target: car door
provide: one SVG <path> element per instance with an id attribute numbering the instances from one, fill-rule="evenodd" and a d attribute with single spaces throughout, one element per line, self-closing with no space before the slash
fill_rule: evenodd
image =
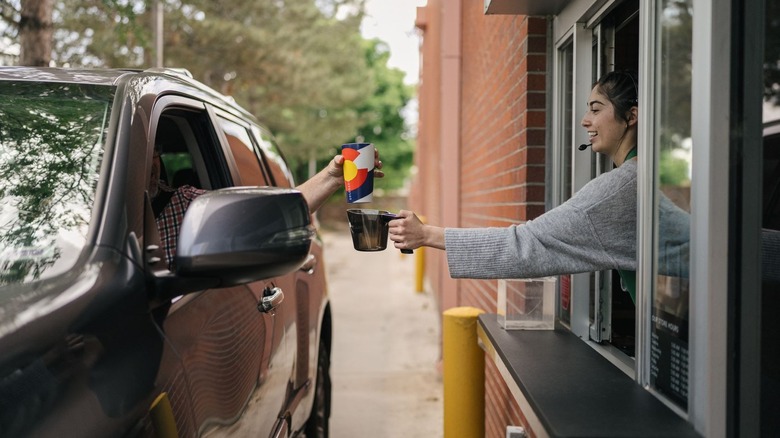
<path id="1" fill-rule="evenodd" d="M 292 386 L 299 402 L 290 408 L 292 428 L 297 431 L 308 419 L 315 391 L 309 389 L 314 382 L 316 376 L 320 339 L 327 293 L 322 241 L 318 238 L 313 240 L 308 260 L 295 275 L 296 341 L 296 361 Z M 282 187 L 293 187 L 294 182 L 283 156 L 270 132 L 259 126 L 253 125 L 251 129 L 252 137 L 256 144 L 258 155 L 275 185 Z"/>
<path id="2" fill-rule="evenodd" d="M 278 420 L 274 430 L 278 430 L 286 426 L 284 422 L 285 409 L 290 393 L 290 380 L 294 369 L 297 333 L 296 314 L 295 273 L 276 277 L 261 282 L 251 283 L 247 286 L 258 300 L 270 294 L 281 294 L 283 300 L 278 307 L 267 313 L 273 328 L 272 336 L 268 339 L 272 344 L 272 354 L 266 367 L 260 377 L 262 384 L 256 389 L 253 399 L 263 401 L 249 406 L 245 416 L 249 418 L 261 417 L 272 411 L 277 414 Z M 236 184 L 246 186 L 270 186 L 274 185 L 268 170 L 259 159 L 250 136 L 249 126 L 247 122 L 226 112 L 217 110 L 215 114 L 218 128 L 226 146 L 225 154 L 230 164 L 237 172 Z M 249 419 L 227 430 L 227 435 L 245 434 L 253 431 Z"/>
<path id="3" fill-rule="evenodd" d="M 279 337 L 273 315 L 257 310 L 266 286 L 253 284 L 204 290 L 160 305 L 168 308 L 160 327 L 166 342 L 164 356 L 175 358 L 168 363 L 182 363 L 181 367 L 161 367 L 157 383 L 168 394 L 180 436 L 199 436 L 229 427 L 246 426 L 254 436 L 269 436 L 276 422 L 281 403 L 256 397 L 258 388 L 274 383 L 263 377 L 268 374 L 269 360 L 279 342 L 273 340 Z M 171 96 L 158 100 L 152 112 L 150 130 L 153 141 L 162 145 L 161 158 L 163 179 L 173 182 L 176 173 L 189 171 L 191 177 L 181 182 L 180 190 L 197 183 L 197 189 L 210 190 L 235 185 L 237 175 L 230 156 L 224 153 L 220 131 L 214 126 L 214 116 L 203 102 L 193 99 Z M 259 407 L 250 421 L 243 414 L 250 405 Z M 160 232 L 150 228 L 149 233 Z"/>

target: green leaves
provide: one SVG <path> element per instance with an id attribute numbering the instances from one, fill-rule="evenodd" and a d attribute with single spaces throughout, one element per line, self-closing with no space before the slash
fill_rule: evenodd
<path id="1" fill-rule="evenodd" d="M 389 47 L 380 40 L 375 39 L 363 42 L 365 58 L 371 70 L 374 91 L 358 110 L 363 124 L 358 130 L 358 136 L 378 146 L 384 166 L 386 177 L 376 181 L 377 188 L 389 190 L 400 188 L 404 184 L 412 164 L 414 147 L 404 118 L 401 112 L 408 104 L 414 95 L 414 89 L 404 83 L 404 73 L 387 65 L 390 54 Z"/>
<path id="2" fill-rule="evenodd" d="M 307 177 L 305 170 L 310 159 L 326 162 L 335 154 L 341 144 L 361 136 L 379 146 L 388 176 L 381 182 L 389 188 L 400 187 L 411 162 L 412 146 L 401 112 L 413 96 L 413 89 L 403 84 L 403 72 L 388 67 L 389 48 L 379 40 L 367 41 L 360 34 L 364 0 L 164 0 L 164 66 L 187 68 L 198 80 L 235 99 L 271 129 L 300 180 Z M 70 0 L 56 3 L 55 20 L 56 34 L 53 58 L 58 65 L 144 68 L 151 65 L 152 43 L 152 0 Z"/>

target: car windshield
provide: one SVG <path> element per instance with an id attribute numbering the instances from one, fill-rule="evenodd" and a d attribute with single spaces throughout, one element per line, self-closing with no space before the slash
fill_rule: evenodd
<path id="1" fill-rule="evenodd" d="M 87 242 L 88 231 L 103 151 L 103 145 L 114 91 L 114 87 L 65 84 L 0 81 L 0 206 L 0 286 L 39 281 L 62 274 L 74 266 Z"/>

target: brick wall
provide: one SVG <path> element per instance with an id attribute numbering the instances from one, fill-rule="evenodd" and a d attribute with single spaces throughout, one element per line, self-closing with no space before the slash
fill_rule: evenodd
<path id="1" fill-rule="evenodd" d="M 502 227 L 529 220 L 544 212 L 545 144 L 545 127 L 546 21 L 540 18 L 508 15 L 484 15 L 481 5 L 474 2 L 465 2 L 463 17 L 462 99 L 461 196 L 461 226 L 466 227 Z M 463 280 L 461 293 L 463 304 L 478 307 L 493 312 L 496 304 L 496 281 Z"/>
<path id="2" fill-rule="evenodd" d="M 544 212 L 546 85 L 546 20 L 521 16 L 485 16 L 478 2 L 465 2 L 463 15 L 461 191 L 461 224 L 465 227 L 502 227 L 532 219 Z M 491 360 L 486 360 L 486 394 L 485 437 L 504 437 L 506 425 L 524 425 L 520 409 Z M 478 307 L 492 313 L 496 310 L 497 280 L 461 280 L 462 305 Z"/>
<path id="3" fill-rule="evenodd" d="M 545 18 L 510 15 L 484 15 L 483 2 L 463 0 L 460 4 L 461 33 L 459 144 L 441 145 L 441 121 L 442 114 L 440 86 L 442 75 L 441 27 L 442 16 L 453 13 L 444 9 L 452 6 L 440 0 L 429 0 L 424 12 L 421 83 L 419 91 L 420 109 L 417 158 L 418 175 L 410 200 L 412 208 L 425 214 L 430 223 L 441 225 L 442 207 L 437 195 L 443 172 L 459 171 L 459 197 L 458 227 L 502 227 L 531 220 L 544 212 L 547 40 L 547 22 Z M 485 369 L 486 437 L 503 437 L 506 425 L 523 425 L 525 419 L 493 363 L 488 358 Z M 435 295 L 456 294 L 457 305 L 478 307 L 492 314 L 496 310 L 497 281 L 458 280 L 456 290 L 444 290 L 442 276 L 448 275 L 443 252 L 433 252 L 426 275 Z M 441 169 L 441 153 L 460 153 L 460 169 Z"/>
<path id="4" fill-rule="evenodd" d="M 486 408 L 485 417 L 485 437 L 490 438 L 501 438 L 505 437 L 506 426 L 510 425 L 517 426 L 523 426 L 527 425 L 527 421 L 520 410 L 519 405 L 504 382 L 495 364 L 491 360 L 485 359 L 485 404 Z M 527 432 L 531 432 L 529 428 L 525 427 Z"/>

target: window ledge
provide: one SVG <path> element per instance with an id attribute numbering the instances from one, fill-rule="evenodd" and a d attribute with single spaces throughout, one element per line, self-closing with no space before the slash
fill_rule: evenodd
<path id="1" fill-rule="evenodd" d="M 528 426 L 535 436 L 566 437 L 699 437 L 692 426 L 594 350 L 570 332 L 563 330 L 505 330 L 500 327 L 494 314 L 483 314 L 479 316 L 478 337 L 488 356 L 494 361 L 528 421 Z"/>

